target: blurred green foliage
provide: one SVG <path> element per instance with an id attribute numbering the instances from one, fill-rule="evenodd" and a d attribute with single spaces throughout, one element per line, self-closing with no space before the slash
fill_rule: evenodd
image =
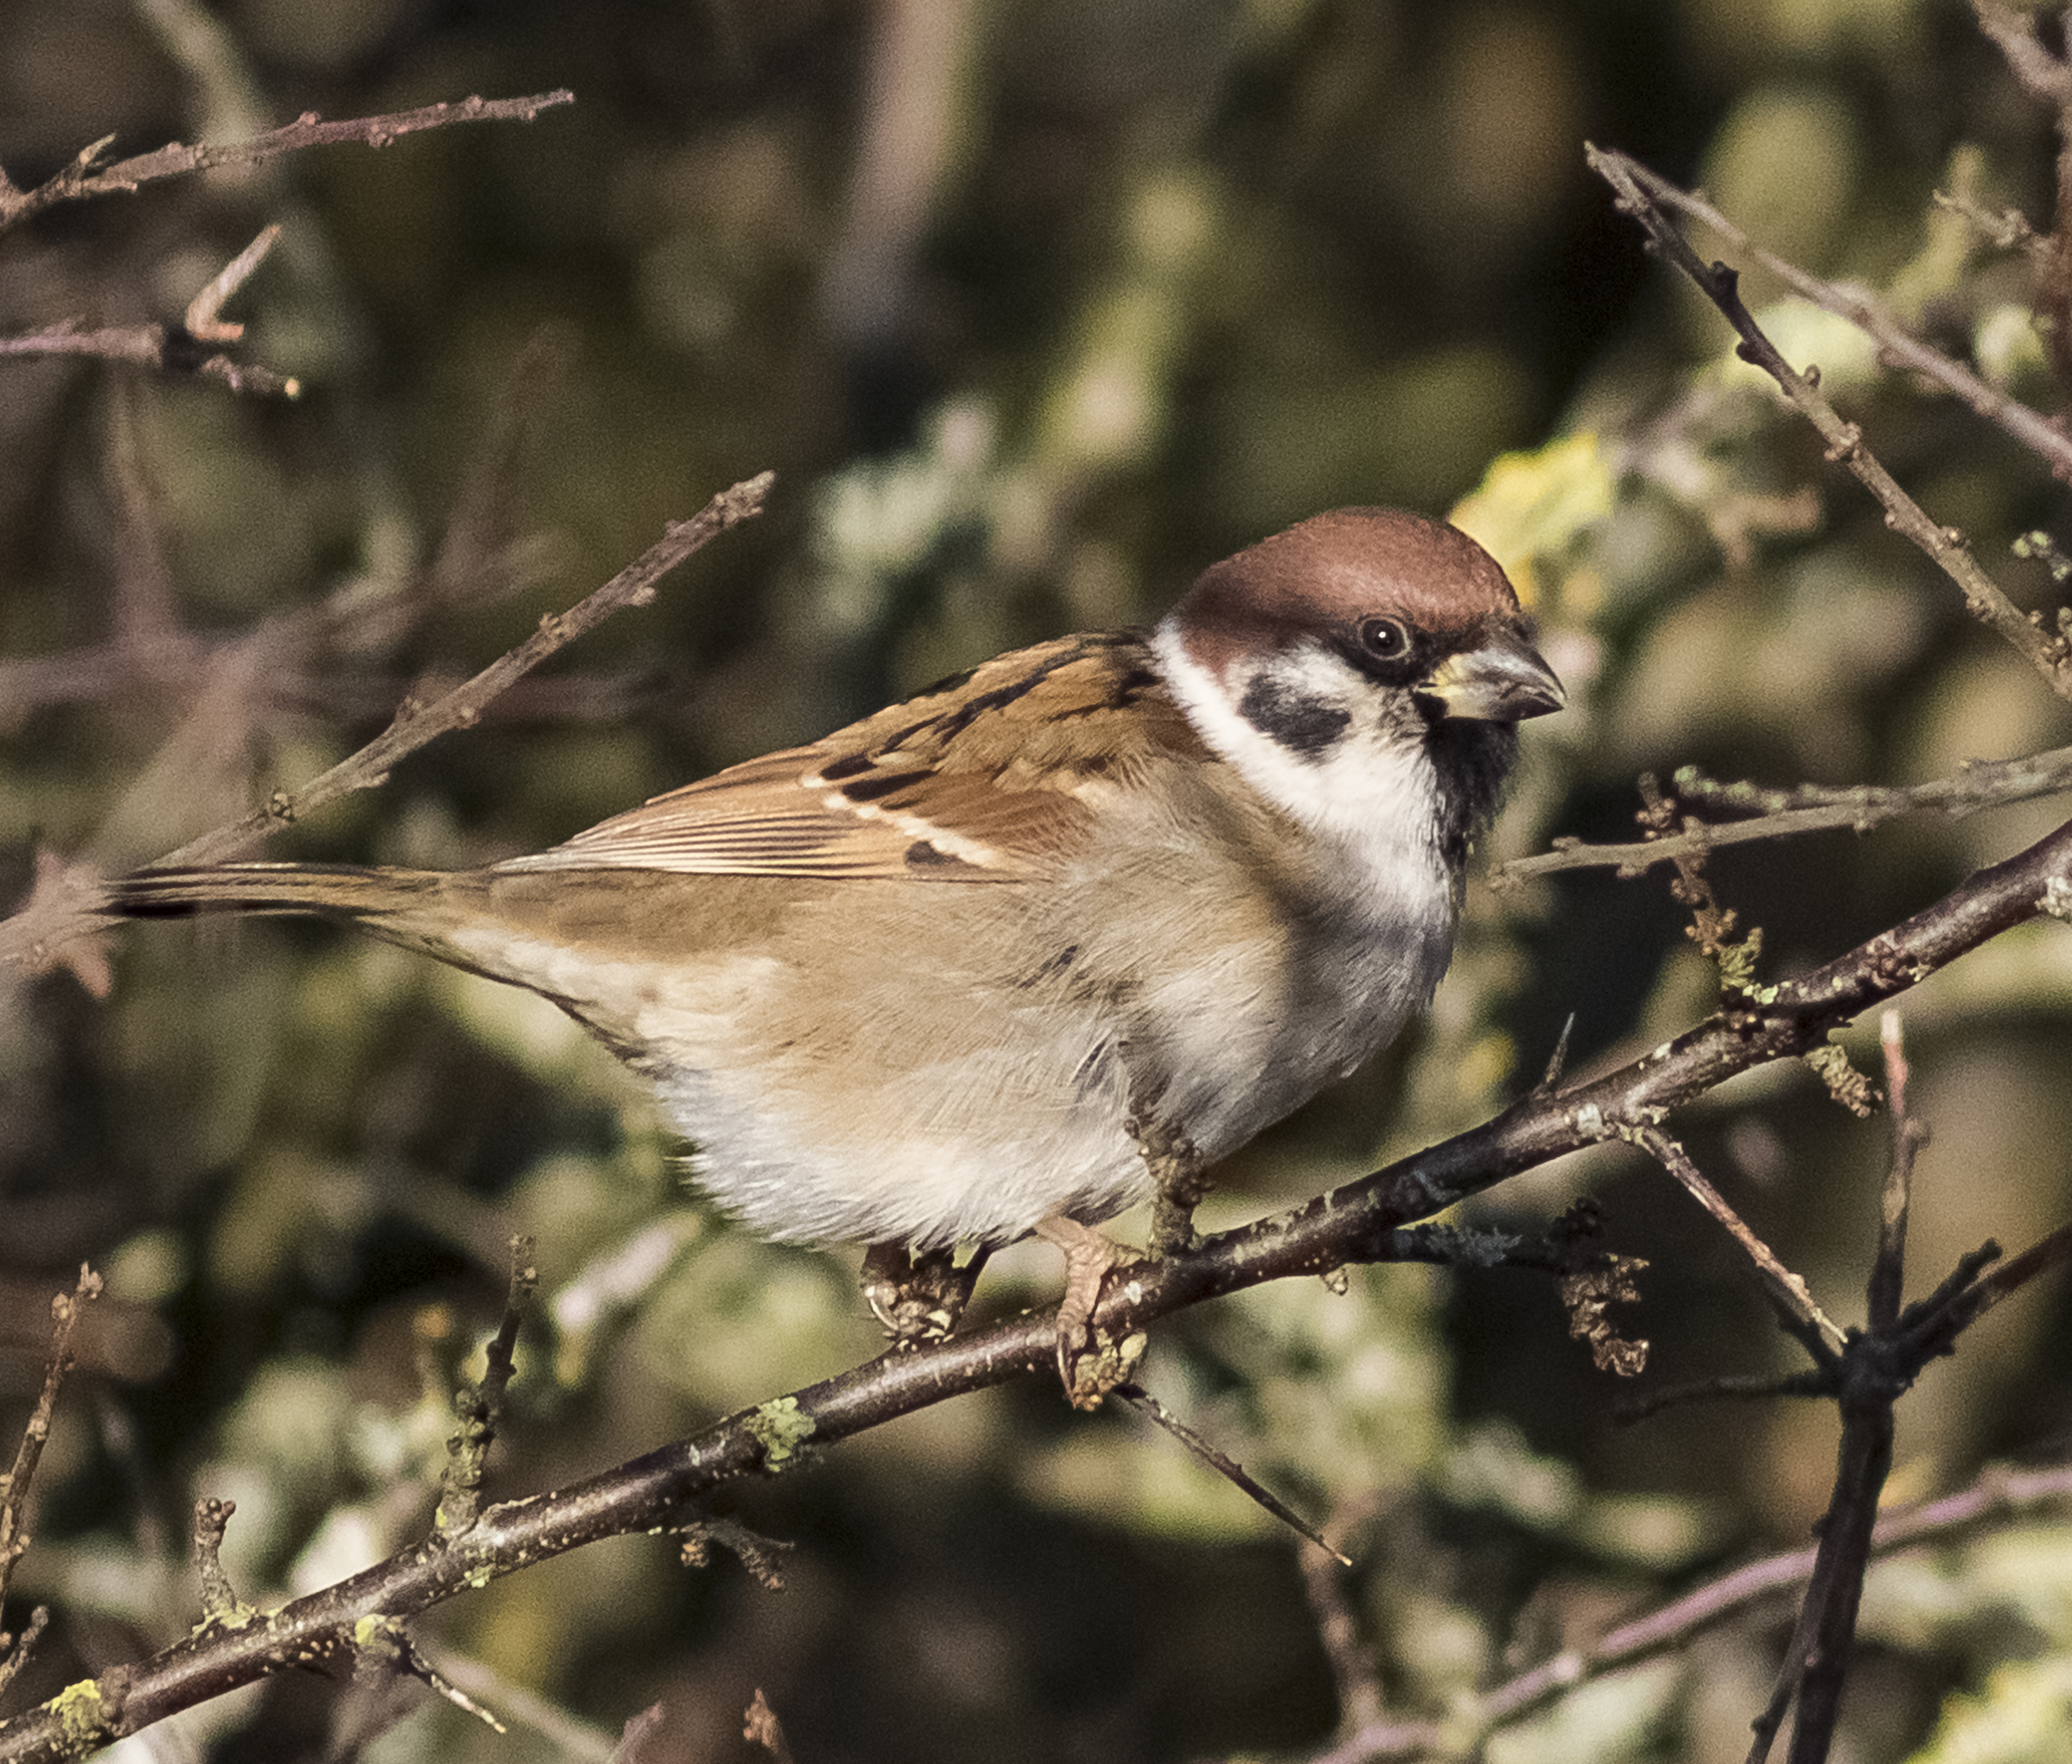
<path id="1" fill-rule="evenodd" d="M 1148 620 L 1210 559 L 1334 503 L 1462 508 L 1531 594 L 1573 708 L 1538 725 L 1496 855 L 1629 832 L 1638 771 L 1902 783 L 2066 740 L 2064 708 L 1986 635 L 1731 354 L 1717 317 L 1655 269 L 1582 165 L 1585 138 L 1632 150 L 1814 271 L 1878 283 L 1929 338 L 2055 410 L 2022 267 L 1930 207 L 1938 185 L 2050 214 L 2051 125 L 1954 0 L 790 0 L 435 5 L 428 0 L 15 0 L 0 12 L 0 167 L 25 187 L 111 132 L 119 149 L 567 84 L 579 101 L 537 120 L 331 150 L 58 211 L 0 242 L 0 330 L 167 319 L 267 221 L 283 242 L 234 305 L 249 352 L 308 389 L 285 406 L 77 361 L 0 367 L 0 867 L 25 886 L 36 841 L 113 866 L 143 861 L 349 751 L 411 693 L 472 672 L 731 481 L 775 467 L 774 508 L 390 783 L 279 841 L 278 854 L 462 866 L 544 844 L 699 771 L 818 732 L 992 651 L 1072 627 Z M 39 1376 L 45 1290 L 90 1257 L 113 1295 L 61 1416 L 18 1590 L 61 1614 L 19 1696 L 165 1643 L 192 1621 L 183 1516 L 202 1492 L 236 1499 L 224 1560 L 246 1597 L 322 1585 L 421 1532 L 459 1367 L 495 1320 L 508 1233 L 536 1232 L 544 1279 L 490 1493 L 546 1488 L 874 1352 L 847 1254 L 757 1245 L 701 1206 L 636 1086 L 549 1007 L 384 949 L 272 924 L 128 933 L 105 1003 L 60 976 L 0 997 L 0 1281 L 13 1399 Z M 915 1416 L 738 1499 L 740 1518 L 796 1544 L 774 1598 L 730 1561 L 692 1573 L 660 1542 L 621 1542 L 528 1572 L 440 1613 L 426 1645 L 516 1729 L 500 1741 L 435 1700 L 286 1681 L 190 1723 L 212 1757 L 600 1758 L 639 1708 L 668 1711 L 643 1758 L 725 1756 L 760 1685 L 802 1758 L 1125 1759 L 1298 1754 L 1326 1743 L 1339 1711 L 1292 1545 L 1240 1499 L 1125 1415 L 1073 1417 L 1041 1381 Z M 1349 1597 L 1392 1711 L 1425 1715 L 1744 1553 L 1802 1541 L 1832 1470 L 1832 1417 L 1809 1406 L 1675 1412 L 1630 1432 L 1535 1277 L 1407 1268 L 1245 1294 L 1161 1332 L 1148 1376 L 1166 1403 L 1352 1542 Z M 1709 1009 L 1712 985 L 1662 885 L 1594 873 L 1471 901 L 1462 949 L 1429 1023 L 1368 1072 L 1232 1162 L 1207 1220 L 1242 1219 L 1475 1121 L 1534 1080 L 1572 1011 L 1577 1066 L 1630 1056 Z M 2007 938 L 1906 1001 L 1916 1111 L 1936 1129 L 1915 1203 L 1917 1286 L 1988 1234 L 2016 1247 L 2057 1222 L 2072 1190 L 2072 954 L 2049 924 Z M 1851 1757 L 2042 1758 L 2063 1738 L 2068 1546 L 2042 1530 L 1874 1575 Z M 1856 1314 L 1885 1146 L 1801 1072 L 1749 1077 L 1679 1121 L 1698 1158 L 1837 1312 Z M 1956 523 L 2024 605 L 2055 592 L 2008 544 L 2067 512 L 2045 470 L 1955 406 L 1882 371 L 1861 339 L 1749 275 L 1745 290 L 1938 519 Z M 1792 1365 L 1731 1251 L 1632 1153 L 1607 1152 L 1519 1178 L 1468 1209 L 1474 1222 L 1527 1229 L 1593 1192 L 1616 1246 L 1652 1261 L 1638 1316 L 1659 1381 Z M 2051 803 L 1716 858 L 1721 897 L 1764 929 L 1770 974 L 1832 955 L 2054 823 Z M 2066 1298 L 2056 1286 L 2000 1308 L 1903 1408 L 1899 1482 L 1926 1495 L 2000 1455 L 2062 1454 L 2072 1411 Z M 1739 1758 L 1779 1636 L 1759 1622 L 1584 1692 L 1496 1743 L 1491 1758 Z M 1022 1247 L 988 1273 L 982 1307 L 1047 1301 L 1055 1260 Z"/>

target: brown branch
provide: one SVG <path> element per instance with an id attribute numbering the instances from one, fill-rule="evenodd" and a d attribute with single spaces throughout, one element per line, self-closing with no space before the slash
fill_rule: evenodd
<path id="1" fill-rule="evenodd" d="M 43 1383 L 10 1470 L 0 1480 L 0 1601 L 4 1599 L 15 1567 L 31 1542 L 26 1527 L 27 1507 L 35 1475 L 50 1434 L 58 1396 L 72 1365 L 71 1340 L 84 1306 L 101 1295 L 102 1278 L 83 1264 L 72 1291 L 56 1294 L 51 1300 L 52 1329 Z"/>
<path id="2" fill-rule="evenodd" d="M 1342 1575 L 1346 1558 L 1338 1549 L 1327 1546 L 1304 1548 L 1298 1552 L 1306 1597 L 1318 1640 L 1330 1668 L 1338 1696 L 1340 1734 L 1347 1736 L 1379 1725 L 1384 1719 L 1383 1691 L 1372 1651 L 1363 1635 Z M 1332 1530 L 1342 1536 L 1350 1530 L 1363 1530 L 1375 1515 L 1375 1503 L 1371 1495 L 1354 1504 L 1342 1505 L 1332 1517 Z"/>
<path id="3" fill-rule="evenodd" d="M 1909 787 L 1851 786 L 1766 789 L 1746 782 L 1717 783 L 1689 767 L 1675 773 L 1671 787 L 1686 804 L 1755 814 L 1755 818 L 1719 824 L 1686 821 L 1681 831 L 1640 842 L 1590 845 L 1571 838 L 1556 839 L 1551 851 L 1503 864 L 1492 873 L 1492 886 L 1501 887 L 1553 871 L 1614 866 L 1622 878 L 1636 878 L 1655 863 L 1675 861 L 1730 845 L 1843 828 L 1861 833 L 1900 815 L 1933 808 L 1956 819 L 1980 809 L 2028 800 L 2072 789 L 2072 747 L 1995 762 L 1970 761 L 1955 775 Z"/>
<path id="4" fill-rule="evenodd" d="M 268 226 L 194 295 L 179 327 L 151 324 L 88 330 L 76 319 L 68 319 L 24 335 L 0 338 L 0 358 L 68 355 L 92 356 L 141 365 L 159 372 L 219 379 L 236 393 L 298 398 L 301 382 L 266 368 L 238 363 L 225 353 L 209 352 L 206 345 L 235 343 L 243 336 L 244 325 L 220 318 L 220 309 L 264 260 L 281 233 L 278 224 Z"/>
<path id="5" fill-rule="evenodd" d="M 0 339 L 0 357 L 30 357 L 65 355 L 89 356 L 138 365 L 160 372 L 183 374 L 219 380 L 235 393 L 299 397 L 300 381 L 263 368 L 240 364 L 220 352 L 205 352 L 201 340 L 183 329 L 154 324 L 83 331 L 74 320 L 65 320 L 23 335 Z"/>
<path id="6" fill-rule="evenodd" d="M 556 331 L 546 327 L 520 350 L 465 466 L 430 556 L 415 569 L 374 582 L 352 579 L 310 605 L 273 615 L 232 637 L 181 629 L 175 615 L 171 576 L 129 419 L 111 424 L 111 474 L 122 519 L 111 638 L 88 648 L 34 657 L 0 657 L 0 727 L 12 726 L 39 708 L 145 690 L 207 694 L 227 668 L 243 668 L 253 676 L 242 692 L 274 706 L 360 720 L 393 713 L 406 689 L 374 670 L 316 676 L 302 659 L 321 651 L 366 656 L 400 643 L 436 610 L 472 607 L 516 594 L 539 577 L 541 545 L 517 535 L 522 512 L 512 488 L 521 450 L 535 431 L 546 395 L 562 378 L 565 352 Z M 566 715 L 590 701 L 590 715 L 618 716 L 629 693 L 621 683 L 561 674 L 512 689 L 496 702 L 496 713 Z"/>
<path id="7" fill-rule="evenodd" d="M 874 1361 L 734 1415 L 693 1436 L 559 1491 L 488 1506 L 464 1535 L 433 1537 L 330 1588 L 293 1601 L 236 1631 L 189 1637 L 136 1665 L 116 1668 L 0 1725 L 0 1762 L 66 1757 L 289 1667 L 348 1655 L 363 1618 L 408 1616 L 536 1562 L 606 1537 L 681 1526 L 700 1517 L 697 1505 L 731 1482 L 785 1472 L 821 1449 L 934 1404 L 1026 1375 L 1054 1377 L 1055 1307 Z M 2049 888 L 2072 888 L 2072 822 L 2020 854 L 1976 874 L 1939 902 L 1841 956 L 1729 1012 L 1720 1012 L 1633 1064 L 1556 1092 L 1536 1092 L 1483 1125 L 1294 1208 L 1215 1236 L 1116 1283 L 1096 1310 L 1095 1326 L 1119 1337 L 1202 1301 L 1293 1275 L 1314 1276 L 1384 1258 L 1403 1227 L 1525 1170 L 1613 1137 L 1618 1123 L 1659 1122 L 1665 1112 L 1754 1067 L 1802 1055 L 1840 1024 L 1879 1005 L 2035 913 Z"/>
<path id="8" fill-rule="evenodd" d="M 2045 244 L 2035 302 L 2045 345 L 2062 389 L 2072 377 L 2072 62 L 2045 45 L 2036 31 L 2034 11 L 2019 12 L 1996 0 L 1974 0 L 1974 10 L 1982 31 L 1996 44 L 2020 85 L 2054 110 L 2058 135 L 2055 227 Z"/>
<path id="9" fill-rule="evenodd" d="M 1770 1703 L 1756 1724 L 1750 1760 L 1761 1764 L 1793 1696 L 1799 1704 L 1789 1754 L 1792 1764 L 1823 1764 L 1832 1748 L 1873 1541 L 1878 1501 L 1890 1470 L 1896 1429 L 1896 1404 L 1919 1370 L 1910 1347 L 1930 1353 L 1901 1313 L 1913 1165 L 1926 1133 L 1906 1113 L 1909 1077 L 1898 1012 L 1888 1009 L 1880 1019 L 1894 1151 L 1882 1192 L 1878 1240 L 1867 1286 L 1867 1332 L 1847 1344 L 1837 1392 L 1843 1430 L 1830 1503 L 1819 1525 L 1814 1570 Z"/>
<path id="10" fill-rule="evenodd" d="M 245 327 L 241 323 L 221 319 L 220 309 L 262 262 L 280 236 L 281 227 L 276 223 L 267 226 L 194 297 L 183 318 L 188 333 L 204 340 L 233 342 L 241 339 Z"/>
<path id="11" fill-rule="evenodd" d="M 1724 263 L 1704 264 L 1664 212 L 1664 207 L 1692 201 L 1628 156 L 1592 147 L 1586 149 L 1589 163 L 1617 191 L 1619 208 L 1639 221 L 1655 249 L 1695 282 L 1741 338 L 1736 353 L 1771 376 L 1789 403 L 1816 429 L 1827 445 L 1827 458 L 1846 467 L 1885 508 L 1887 524 L 1922 549 L 1961 590 L 1967 611 L 1997 632 L 2030 663 L 2059 695 L 2072 700 L 2072 644 L 2047 635 L 2009 599 L 1972 557 L 1961 532 L 1932 521 L 1864 445 L 1860 426 L 1845 421 L 1819 390 L 1817 368 L 1802 373 L 1788 364 L 1738 295 L 1738 273 Z"/>
<path id="12" fill-rule="evenodd" d="M 1788 1329 L 1812 1349 L 1838 1354 L 1845 1344 L 1844 1333 L 1815 1301 L 1803 1278 L 1786 1267 L 1701 1174 L 1681 1145 L 1659 1127 L 1644 1124 L 1620 1135 L 1651 1154 L 1732 1236 L 1751 1262 Z"/>
<path id="13" fill-rule="evenodd" d="M 160 861 L 171 866 L 212 863 L 249 849 L 251 842 L 348 794 L 384 783 L 393 765 L 450 730 L 472 726 L 485 705 L 531 669 L 624 607 L 652 603 L 660 578 L 722 533 L 760 513 L 775 475 L 767 471 L 718 494 L 690 520 L 670 524 L 662 540 L 565 614 L 544 615 L 535 635 L 429 706 L 405 705 L 384 734 L 292 793 L 279 793 L 262 809 L 187 844 Z"/>
<path id="14" fill-rule="evenodd" d="M 515 1351 L 520 1326 L 537 1286 L 535 1239 L 519 1234 L 510 1240 L 511 1270 L 505 1306 L 498 1332 L 486 1347 L 483 1377 L 464 1383 L 454 1398 L 458 1430 L 447 1440 L 447 1458 L 435 1523 L 439 1532 L 450 1535 L 466 1530 L 478 1516 L 488 1454 L 495 1440 L 506 1392 L 515 1370 Z"/>
<path id="15" fill-rule="evenodd" d="M 1484 1732 L 1516 1721 L 1589 1680 L 1687 1646 L 1698 1635 L 1759 1603 L 1807 1583 L 1815 1569 L 1818 1550 L 1810 1547 L 1746 1565 L 1601 1636 L 1589 1647 L 1565 1651 L 1482 1696 L 1473 1710 L 1476 1724 Z M 1981 1527 L 2072 1501 L 2072 1466 L 2039 1472 L 1990 1471 L 1959 1494 L 1880 1519 L 1873 1535 L 1873 1550 L 1880 1559 L 1923 1543 L 1949 1540 Z M 1352 1754 L 1346 1756 L 1383 1756 L 1381 1753 Z"/>
<path id="16" fill-rule="evenodd" d="M 50 1621 L 48 1607 L 40 1605 L 35 1606 L 18 1635 L 0 1632 L 0 1694 L 3 1694 L 27 1665 Z"/>
<path id="17" fill-rule="evenodd" d="M 1654 200 L 1701 224 L 1740 253 L 1817 306 L 1849 321 L 1874 340 L 1883 364 L 1915 372 L 1958 397 L 1978 416 L 1997 426 L 2044 459 L 2059 476 L 2072 477 L 2072 439 L 2043 416 L 1912 334 L 1865 287 L 1823 281 L 1758 245 L 1744 229 L 1696 193 L 1684 191 L 1622 154 L 1604 154 L 1602 158 L 1622 159 Z"/>
<path id="18" fill-rule="evenodd" d="M 1350 1568 L 1352 1562 L 1329 1544 L 1320 1530 L 1207 1439 L 1171 1413 L 1140 1384 L 1133 1381 L 1116 1385 L 1112 1392 L 1180 1443 L 1198 1462 L 1229 1482 L 1268 1514 L 1342 1567 Z"/>
<path id="19" fill-rule="evenodd" d="M 59 204 L 136 190 L 147 183 L 230 164 L 254 164 L 316 146 L 351 142 L 381 148 L 404 135 L 462 123 L 495 121 L 530 121 L 546 109 L 574 101 L 573 92 L 561 90 L 518 98 L 487 101 L 475 96 L 458 103 L 439 103 L 405 112 L 352 120 L 323 121 L 308 112 L 290 124 L 245 141 L 216 144 L 170 144 L 154 151 L 107 164 L 102 158 L 116 138 L 107 136 L 84 148 L 68 167 L 32 190 L 23 191 L 0 175 L 0 232 Z"/>
<path id="20" fill-rule="evenodd" d="M 757 1688 L 744 1717 L 743 1738 L 768 1754 L 775 1764 L 792 1764 L 793 1756 L 776 1715 L 769 1705 L 760 1687 Z"/>
<path id="21" fill-rule="evenodd" d="M 1422 1756 L 1449 1742 L 1463 1750 L 1470 1739 L 1515 1724 L 1589 1682 L 1688 1647 L 1699 1635 L 1809 1582 L 1815 1566 L 1818 1549 L 1810 1547 L 1751 1562 L 1607 1632 L 1588 1646 L 1568 1649 L 1480 1695 L 1447 1723 L 1404 1721 L 1363 1725 L 1308 1764 L 1367 1764 L 1367 1761 Z M 1881 1517 L 1873 1532 L 1872 1553 L 1881 1560 L 1924 1544 L 1954 1541 L 1971 1532 L 2072 1503 L 2072 1466 L 2035 1472 L 1987 1471 L 1967 1489 L 1939 1500 Z"/>
<path id="22" fill-rule="evenodd" d="M 1903 1297 L 1903 1271 L 1913 1171 L 1917 1154 L 1928 1143 L 1929 1129 L 1906 1113 L 1906 1093 L 1910 1079 L 1899 1012 L 1888 1009 L 1881 1014 L 1881 1044 L 1885 1067 L 1888 1109 L 1893 1130 L 1893 1151 L 1883 1190 L 1879 1242 L 1867 1295 L 1867 1322 L 1873 1330 L 1889 1329 L 1897 1321 Z"/>
<path id="23" fill-rule="evenodd" d="M 758 514 L 775 480 L 768 471 L 723 491 L 690 520 L 672 524 L 663 540 L 565 614 L 545 616 L 533 636 L 429 706 L 406 703 L 384 734 L 294 792 L 277 792 L 265 807 L 205 833 L 159 861 L 167 863 L 208 863 L 244 853 L 266 836 L 352 792 L 378 786 L 397 763 L 448 730 L 474 723 L 487 705 L 537 664 L 623 607 L 651 602 L 660 578 L 727 529 Z M 66 945 L 93 932 L 102 922 L 93 910 L 92 883 L 72 868 L 56 863 L 39 866 L 38 886 L 11 918 L 0 923 L 0 964 L 14 964 L 38 972 L 60 957 Z"/>
<path id="24" fill-rule="evenodd" d="M 241 1604 L 220 1561 L 220 1552 L 229 1521 L 236 1509 L 234 1501 L 205 1497 L 196 1503 L 193 1529 L 193 1556 L 200 1588 L 200 1607 L 204 1625 L 235 1623 L 251 1614 L 251 1608 Z"/>

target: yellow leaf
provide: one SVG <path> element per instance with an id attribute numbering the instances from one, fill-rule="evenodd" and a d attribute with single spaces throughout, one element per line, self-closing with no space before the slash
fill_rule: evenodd
<path id="1" fill-rule="evenodd" d="M 1585 432 L 1559 438 L 1535 451 L 1505 454 L 1491 463 L 1481 484 L 1453 509 L 1449 520 L 1487 549 L 1509 574 L 1522 598 L 1529 605 L 1534 598 L 1536 560 L 1563 552 L 1585 529 L 1610 516 L 1613 502 L 1614 477 L 1593 432 Z"/>

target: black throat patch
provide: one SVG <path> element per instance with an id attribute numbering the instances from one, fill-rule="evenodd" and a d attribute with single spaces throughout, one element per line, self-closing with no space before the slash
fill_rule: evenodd
<path id="1" fill-rule="evenodd" d="M 1241 715 L 1263 734 L 1305 760 L 1317 761 L 1338 741 L 1351 720 L 1348 711 L 1296 691 L 1266 672 L 1255 674 L 1237 708 Z"/>

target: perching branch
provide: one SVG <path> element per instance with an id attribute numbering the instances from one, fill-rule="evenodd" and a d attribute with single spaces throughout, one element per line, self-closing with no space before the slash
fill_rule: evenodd
<path id="1" fill-rule="evenodd" d="M 695 1523 L 702 1503 L 731 1483 L 787 1471 L 821 1449 L 934 1404 L 1027 1375 L 1054 1376 L 1055 1307 L 866 1364 L 741 1412 L 695 1435 L 557 1491 L 487 1506 L 464 1534 L 433 1537 L 332 1587 L 291 1602 L 236 1631 L 194 1635 L 134 1666 L 117 1667 L 0 1726 L 0 1762 L 66 1758 L 292 1665 L 352 1657 L 363 1623 L 407 1618 L 491 1580 L 600 1539 Z M 2020 854 L 1976 874 L 1940 901 L 1813 972 L 1710 1017 L 1666 1046 L 1614 1072 L 1554 1092 L 1536 1092 L 1483 1125 L 1296 1207 L 1224 1232 L 1110 1283 L 1092 1319 L 1096 1331 L 1118 1338 L 1196 1303 L 1269 1281 L 1388 1259 L 1402 1228 L 1523 1170 L 1664 1117 L 1669 1110 L 1754 1067 L 1803 1055 L 1840 1025 L 1881 1004 L 2041 910 L 2047 893 L 2072 890 L 2072 822 Z"/>

